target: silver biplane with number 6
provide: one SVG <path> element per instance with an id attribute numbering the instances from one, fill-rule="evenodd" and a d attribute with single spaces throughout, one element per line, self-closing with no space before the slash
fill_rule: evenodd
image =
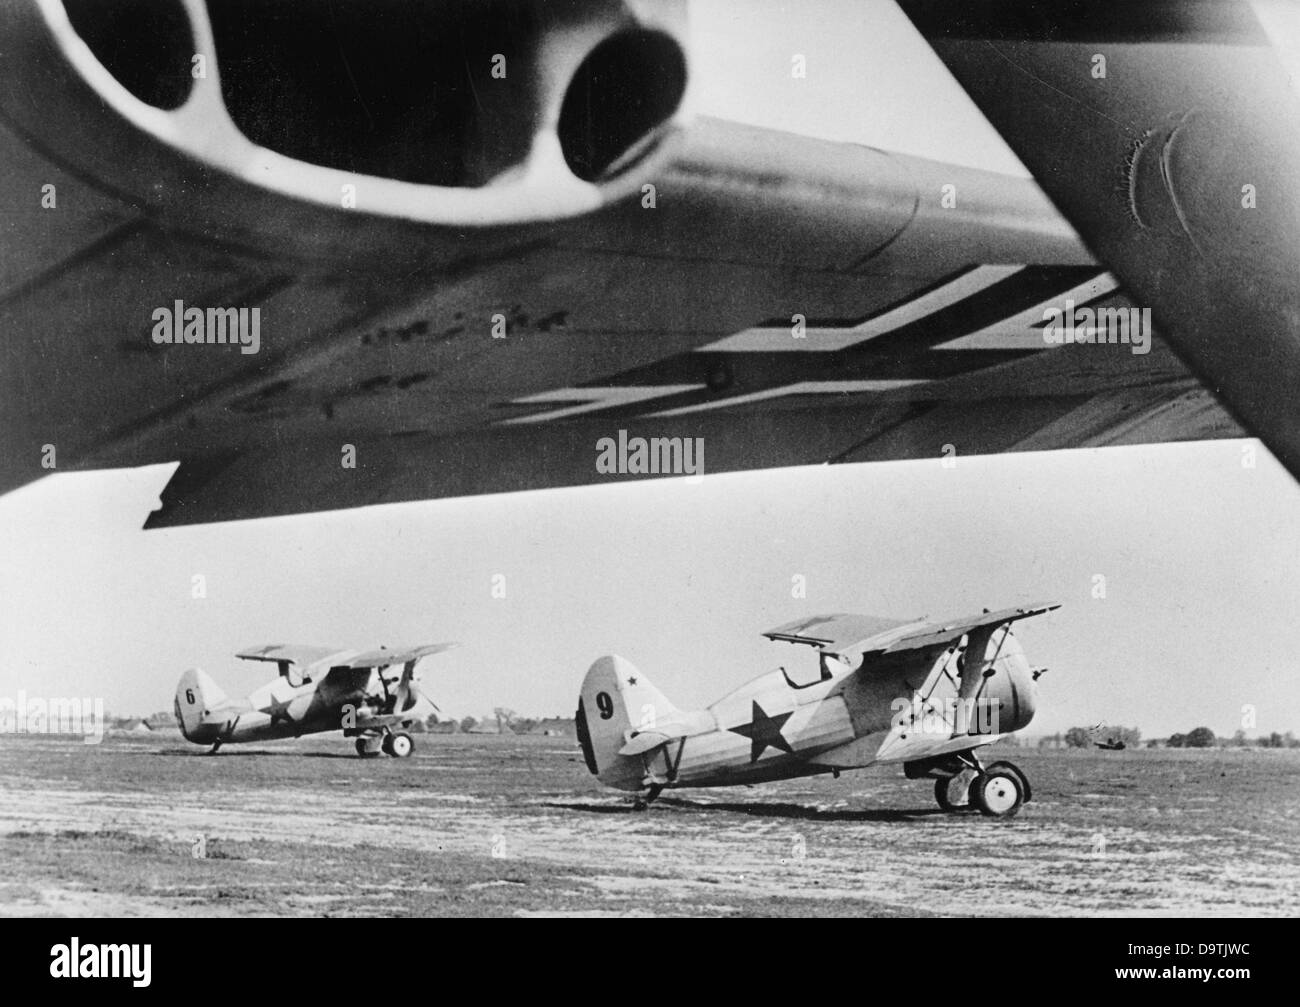
<path id="1" fill-rule="evenodd" d="M 195 744 L 212 745 L 212 753 L 227 743 L 266 741 L 336 730 L 356 739 L 356 752 L 364 758 L 384 753 L 397 758 L 409 757 L 415 745 L 405 729 L 438 709 L 420 690 L 415 670 L 422 658 L 456 647 L 457 643 L 442 643 L 403 649 L 381 649 L 365 652 L 326 647 L 271 645 L 238 652 L 240 659 L 276 662 L 280 676 L 242 700 L 230 700 L 210 676 L 197 668 L 185 671 L 176 690 L 174 711 L 184 737 Z"/>
<path id="2" fill-rule="evenodd" d="M 975 751 L 1029 724 L 1035 712 L 1037 679 L 1045 669 L 1031 667 L 1011 629 L 1012 623 L 1060 607 L 1042 605 L 991 612 L 947 622 L 900 622 L 849 614 L 817 616 L 765 632 L 768 639 L 810 646 L 818 651 L 820 676 L 812 681 L 798 681 L 783 667 L 755 679 L 703 710 L 679 711 L 629 661 L 615 655 L 599 658 L 585 676 L 576 717 L 587 768 L 608 786 L 636 792 L 641 809 L 668 787 L 707 787 L 759 783 L 889 763 L 901 763 L 908 778 L 934 778 L 937 802 L 949 812 L 974 808 L 991 817 L 1012 817 L 1030 797 L 1030 784 L 1020 769 L 1006 761 L 984 766 Z"/>

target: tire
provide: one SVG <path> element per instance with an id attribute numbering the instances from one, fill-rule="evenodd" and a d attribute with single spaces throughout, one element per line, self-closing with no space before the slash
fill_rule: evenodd
<path id="1" fill-rule="evenodd" d="M 1021 776 L 1013 767 L 1009 770 L 990 767 L 976 777 L 971 792 L 973 801 L 981 813 L 989 817 L 1009 818 L 1017 814 L 1024 802 L 1024 788 Z"/>
<path id="2" fill-rule="evenodd" d="M 1021 782 L 1024 802 L 1028 803 L 1032 798 L 1030 783 L 1022 770 L 1014 764 L 1008 761 L 997 761 L 985 769 L 986 774 L 995 771 L 1006 771 L 1015 774 Z"/>
<path id="3" fill-rule="evenodd" d="M 355 749 L 359 757 L 364 758 L 374 758 L 379 755 L 379 751 L 370 747 L 369 739 L 362 737 L 358 737 L 355 742 Z"/>
<path id="4" fill-rule="evenodd" d="M 407 733 L 397 733 L 388 736 L 385 740 L 385 749 L 389 755 L 395 758 L 407 758 L 412 754 L 414 746 L 412 738 Z"/>
<path id="5" fill-rule="evenodd" d="M 935 798 L 941 809 L 950 812 L 963 812 L 973 810 L 973 804 L 971 793 L 975 775 L 971 770 L 963 770 L 953 776 L 935 781 Z"/>

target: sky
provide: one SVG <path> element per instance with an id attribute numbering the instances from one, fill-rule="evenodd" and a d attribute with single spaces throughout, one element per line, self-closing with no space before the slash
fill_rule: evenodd
<path id="1" fill-rule="evenodd" d="M 167 710 L 181 670 L 202 666 L 231 694 L 244 694 L 267 678 L 265 666 L 233 660 L 234 651 L 260 643 L 288 642 L 363 647 L 458 640 L 465 645 L 422 666 L 427 690 L 447 714 L 481 716 L 500 704 L 530 715 L 570 714 L 586 667 L 605 652 L 626 656 L 681 708 L 700 706 L 781 663 L 801 674 L 812 651 L 762 640 L 761 631 L 812 613 L 847 611 L 897 618 L 954 616 L 1038 601 L 1060 601 L 1061 610 L 1019 625 L 1032 664 L 1049 666 L 1031 734 L 1097 723 L 1136 725 L 1151 737 L 1206 724 L 1225 736 L 1237 728 L 1243 705 L 1255 706 L 1259 731 L 1300 730 L 1300 698 L 1292 638 L 1293 614 L 1300 606 L 1300 489 L 1257 442 L 1223 442 L 960 458 L 951 470 L 936 460 L 792 469 L 541 491 L 147 532 L 138 529 L 166 479 L 168 465 L 124 472 L 59 474 L 0 499 L 0 695 L 102 697 L 111 712 Z M 1255 468 L 1243 467 L 1243 446 L 1256 448 Z M 203 576 L 206 597 L 194 598 L 194 575 Z"/>
<path id="2" fill-rule="evenodd" d="M 859 143 L 901 153 L 1009 174 L 1030 175 L 892 0 L 692 0 L 688 5 L 691 40 L 691 71 L 695 112 L 823 139 Z M 806 77 L 792 77 L 792 56 L 805 56 Z"/>
<path id="3" fill-rule="evenodd" d="M 266 666 L 236 661 L 233 652 L 255 644 L 289 642 L 363 648 L 459 639 L 464 647 L 424 663 L 425 688 L 447 714 L 481 716 L 500 704 L 530 715 L 569 715 L 586 667 L 609 651 L 630 659 L 680 707 L 699 706 L 779 664 L 802 670 L 811 652 L 764 641 L 760 631 L 814 613 L 849 611 L 895 618 L 954 616 L 1031 602 L 1058 601 L 1064 607 L 1017 630 L 1033 663 L 1048 666 L 1030 735 L 1097 723 L 1137 725 L 1150 737 L 1207 725 L 1228 736 L 1252 705 L 1258 732 L 1300 730 L 1300 691 L 1290 629 L 1300 601 L 1300 500 L 1296 484 L 1256 441 L 1227 442 L 965 458 L 949 470 L 937 460 L 705 476 L 699 483 L 670 480 L 431 502 L 150 532 L 140 531 L 171 466 L 106 473 L 58 474 L 0 499 L 0 696 L 101 697 L 112 712 L 140 714 L 168 709 L 182 669 L 202 666 L 231 694 L 243 694 L 267 679 Z M 879 2 L 808 4 L 693 2 L 693 83 L 698 112 L 1013 173 L 1024 171 L 892 4 Z M 807 56 L 808 78 L 789 77 L 794 52 Z"/>

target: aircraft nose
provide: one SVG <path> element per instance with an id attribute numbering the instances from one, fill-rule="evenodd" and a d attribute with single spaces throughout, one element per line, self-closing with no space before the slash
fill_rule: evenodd
<path id="1" fill-rule="evenodd" d="M 1007 732 L 1018 730 L 1028 725 L 1032 720 L 1036 711 L 1037 692 L 1033 670 L 1016 640 L 1015 645 L 1000 663 L 1003 681 L 1000 693 L 1002 715 L 1004 719 L 1001 730 Z"/>
<path id="2" fill-rule="evenodd" d="M 1013 699 L 1013 718 L 1015 725 L 1011 730 L 1016 730 L 1027 726 L 1032 720 L 1036 711 L 1037 693 L 1033 671 L 1023 658 L 1010 668 Z"/>
<path id="3" fill-rule="evenodd" d="M 997 725 L 995 729 L 998 733 L 1009 733 L 1026 727 L 1035 715 L 1037 698 L 1033 671 L 1017 639 L 1009 632 L 999 646 L 998 656 L 988 676 L 983 695 L 996 703 Z"/>

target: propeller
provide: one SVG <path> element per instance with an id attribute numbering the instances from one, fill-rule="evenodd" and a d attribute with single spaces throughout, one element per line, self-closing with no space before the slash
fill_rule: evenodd
<path id="1" fill-rule="evenodd" d="M 427 700 L 436 712 L 442 713 L 440 709 L 423 693 L 418 684 L 418 679 L 414 672 L 420 659 L 416 658 L 405 663 L 396 689 L 394 711 L 399 713 L 408 711 L 415 706 L 421 697 Z"/>

